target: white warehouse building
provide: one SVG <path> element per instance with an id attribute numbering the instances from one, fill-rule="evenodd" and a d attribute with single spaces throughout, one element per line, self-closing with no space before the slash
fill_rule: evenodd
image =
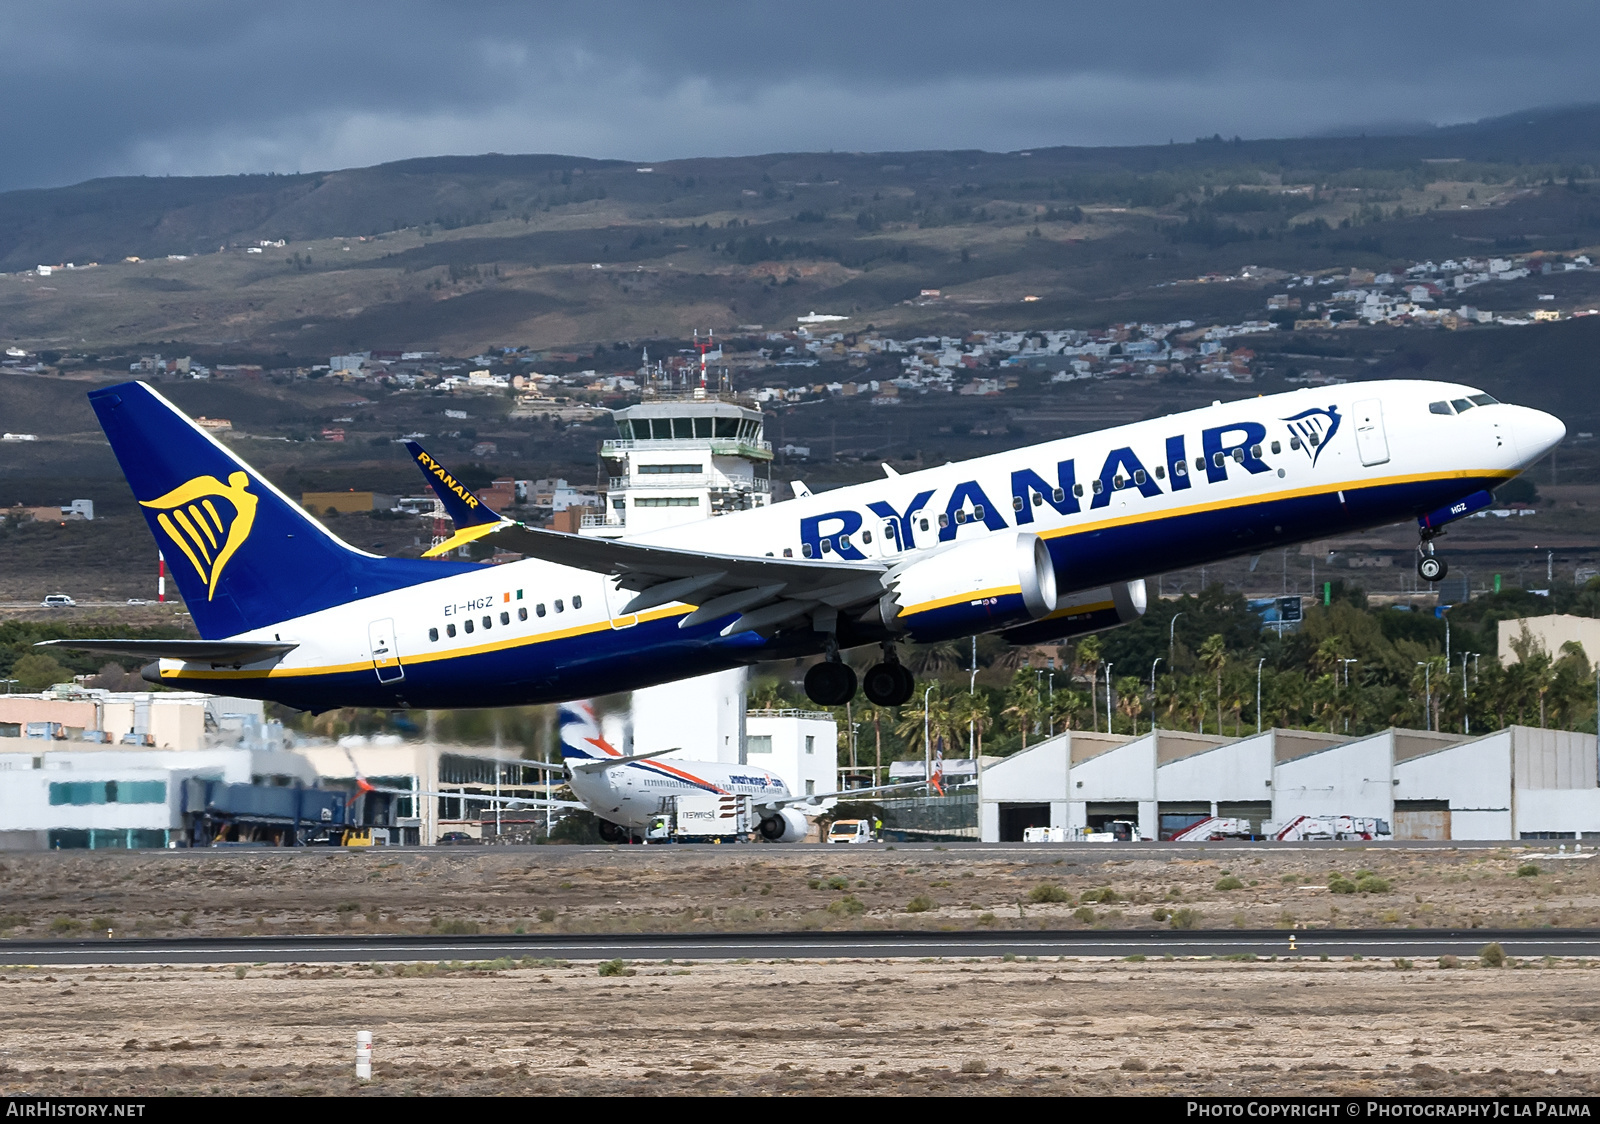
<path id="1" fill-rule="evenodd" d="M 1142 838 L 1168 838 L 1207 815 L 1246 819 L 1258 834 L 1266 821 L 1286 822 L 1297 816 L 1359 816 L 1387 820 L 1398 839 L 1600 838 L 1600 748 L 1594 735 L 1516 726 L 1477 737 L 1392 728 L 1366 737 L 1277 729 L 1239 739 L 1166 730 L 1138 736 L 1066 732 L 984 769 L 980 784 L 979 834 L 987 842 L 1021 841 L 1028 826 L 1095 830 L 1112 820 L 1136 821 Z"/>

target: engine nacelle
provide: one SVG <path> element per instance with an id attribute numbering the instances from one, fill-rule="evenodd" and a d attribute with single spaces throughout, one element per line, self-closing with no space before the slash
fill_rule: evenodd
<path id="1" fill-rule="evenodd" d="M 1147 607 L 1147 593 L 1144 579 L 1083 591 L 1061 597 L 1056 610 L 1040 620 L 1005 630 L 1002 634 L 1008 642 L 1019 645 L 1054 642 L 1131 623 L 1143 615 Z"/>
<path id="2" fill-rule="evenodd" d="M 759 826 L 760 835 L 768 842 L 781 843 L 789 843 L 803 841 L 809 831 L 809 823 L 803 814 L 792 808 L 783 808 L 762 819 Z"/>
<path id="3" fill-rule="evenodd" d="M 1045 541 L 1031 531 L 1008 534 L 999 533 L 957 545 L 910 562 L 894 573 L 891 589 L 880 602 L 879 613 L 884 624 L 894 632 L 907 633 L 920 642 L 990 631 L 1043 618 L 1057 610 L 1056 575 Z"/>

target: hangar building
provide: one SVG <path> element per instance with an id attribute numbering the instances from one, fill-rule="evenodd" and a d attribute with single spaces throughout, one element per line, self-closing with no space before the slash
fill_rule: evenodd
<path id="1" fill-rule="evenodd" d="M 1021 841 L 1026 827 L 1097 829 L 1112 819 L 1137 821 L 1142 838 L 1168 838 L 1207 815 L 1248 819 L 1257 833 L 1267 821 L 1284 822 L 1300 815 L 1345 815 L 1381 818 L 1392 824 L 1396 839 L 1600 838 L 1600 778 L 1595 735 L 1513 726 L 1479 737 L 1392 728 L 1366 737 L 1277 729 L 1239 738 L 1161 730 L 1137 737 L 1073 731 L 1063 733 L 984 769 L 980 779 L 979 824 L 983 841 Z"/>

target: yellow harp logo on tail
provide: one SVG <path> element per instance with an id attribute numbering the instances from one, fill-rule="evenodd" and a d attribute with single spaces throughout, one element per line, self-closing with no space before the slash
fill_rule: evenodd
<path id="1" fill-rule="evenodd" d="M 198 476 L 151 501 L 141 501 L 142 506 L 158 510 L 157 523 L 190 562 L 208 589 L 207 601 L 213 599 L 218 581 L 227 563 L 247 539 L 252 528 L 259 498 L 247 490 L 248 476 L 243 471 L 231 473 L 226 485 L 213 476 Z"/>

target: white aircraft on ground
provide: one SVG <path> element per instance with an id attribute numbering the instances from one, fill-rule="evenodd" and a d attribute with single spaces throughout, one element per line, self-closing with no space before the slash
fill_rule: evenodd
<path id="1" fill-rule="evenodd" d="M 563 704 L 560 711 L 561 750 L 570 788 L 578 799 L 599 818 L 602 838 L 611 843 L 642 836 L 651 818 L 661 813 L 664 798 L 690 794 L 747 795 L 760 821 L 759 833 L 769 842 L 797 842 L 805 838 L 809 827 L 803 808 L 809 808 L 813 815 L 823 810 L 823 802 L 842 797 L 857 799 L 890 791 L 924 787 L 922 781 L 797 796 L 790 793 L 783 778 L 766 769 L 744 764 L 661 758 L 672 749 L 625 756 L 604 739 L 590 701 Z"/>

